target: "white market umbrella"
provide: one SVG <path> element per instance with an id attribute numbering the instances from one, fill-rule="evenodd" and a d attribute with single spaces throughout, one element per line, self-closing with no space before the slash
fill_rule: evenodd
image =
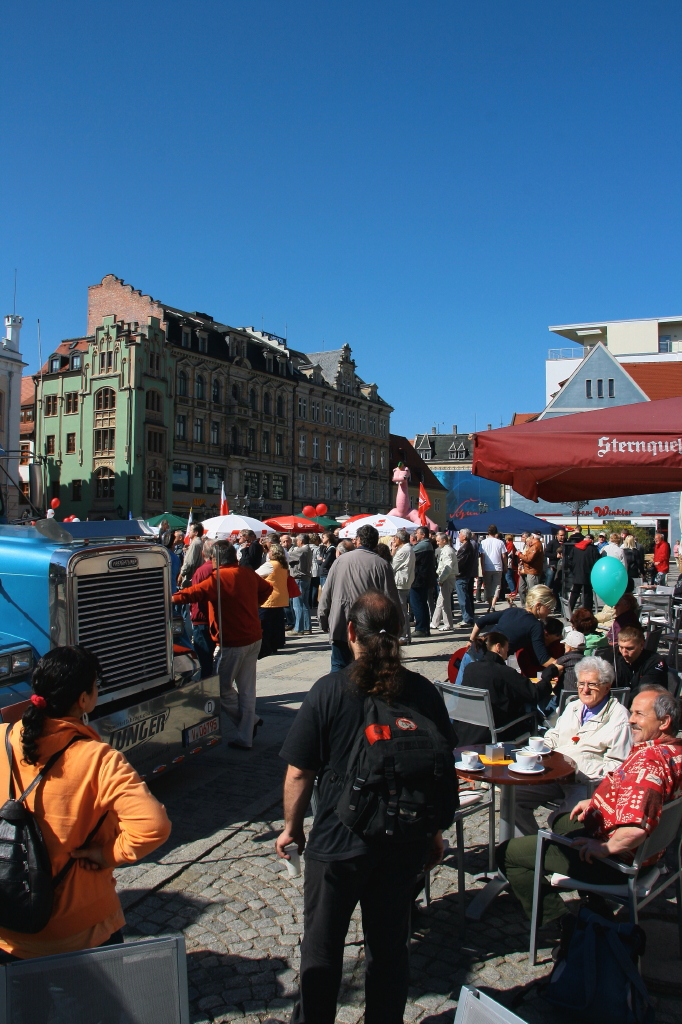
<path id="1" fill-rule="evenodd" d="M 355 520 L 342 528 L 339 534 L 341 539 L 354 538 L 362 526 L 373 526 L 378 532 L 380 536 L 394 536 L 398 529 L 404 529 L 411 533 L 415 531 L 418 525 L 409 520 L 400 517 L 389 515 L 371 515 L 361 519 Z"/>
<path id="2" fill-rule="evenodd" d="M 227 514 L 206 519 L 202 523 L 206 536 L 210 539 L 230 539 L 237 536 L 241 530 L 251 530 L 259 538 L 275 532 L 271 527 L 256 519 L 246 516 L 234 514 Z"/>

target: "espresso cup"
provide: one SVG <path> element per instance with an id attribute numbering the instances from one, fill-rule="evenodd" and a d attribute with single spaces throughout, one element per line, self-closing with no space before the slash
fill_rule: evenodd
<path id="1" fill-rule="evenodd" d="M 531 751 L 539 752 L 545 749 L 545 742 L 543 737 L 531 737 L 528 741 L 528 746 Z"/>
<path id="2" fill-rule="evenodd" d="M 479 754 L 474 751 L 463 751 L 460 756 L 461 760 L 465 767 L 472 768 L 478 767 L 480 761 Z"/>
<path id="3" fill-rule="evenodd" d="M 515 756 L 518 767 L 525 770 L 529 770 L 537 765 L 538 761 L 540 760 L 538 755 L 523 754 L 518 751 Z"/>

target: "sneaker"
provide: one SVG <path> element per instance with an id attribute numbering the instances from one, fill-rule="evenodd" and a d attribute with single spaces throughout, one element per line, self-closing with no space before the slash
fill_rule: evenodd
<path id="1" fill-rule="evenodd" d="M 450 627 L 445 625 L 441 625 L 443 626 L 438 627 L 438 631 L 441 632 L 446 632 L 450 631 Z"/>
<path id="2" fill-rule="evenodd" d="M 414 631 L 412 634 L 413 637 L 421 638 L 425 638 L 430 636 L 430 632 L 422 631 Z"/>

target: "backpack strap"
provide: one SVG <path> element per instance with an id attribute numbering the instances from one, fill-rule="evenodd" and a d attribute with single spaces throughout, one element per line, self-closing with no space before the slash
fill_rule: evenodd
<path id="1" fill-rule="evenodd" d="M 77 860 L 70 856 L 69 859 L 62 869 L 52 879 L 53 888 L 56 889 L 66 877 L 70 870 Z M 108 812 L 105 811 L 98 821 L 95 826 L 88 835 L 80 848 L 83 849 L 89 846 L 98 830 L 105 820 Z"/>
<path id="2" fill-rule="evenodd" d="M 395 774 L 395 760 L 393 756 L 386 756 L 384 759 L 384 774 L 388 785 L 389 795 L 386 812 L 387 817 L 385 830 L 387 835 L 394 835 L 395 823 L 398 806 L 397 786 Z"/>

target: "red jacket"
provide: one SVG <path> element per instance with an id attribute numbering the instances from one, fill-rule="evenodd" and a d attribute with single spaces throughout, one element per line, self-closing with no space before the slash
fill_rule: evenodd
<path id="1" fill-rule="evenodd" d="M 664 540 L 655 544 L 654 551 L 654 565 L 658 573 L 667 573 L 669 570 L 670 550 L 670 546 L 668 542 Z"/>
<path id="2" fill-rule="evenodd" d="M 221 586 L 220 590 L 223 637 L 223 647 L 244 647 L 262 639 L 262 630 L 259 615 L 259 607 L 272 593 L 273 587 L 248 567 L 237 565 L 220 568 Z M 218 643 L 219 635 L 217 615 L 217 600 L 216 571 L 209 578 L 174 594 L 172 599 L 174 603 L 190 603 L 203 600 L 208 600 L 210 630 L 212 639 Z"/>

